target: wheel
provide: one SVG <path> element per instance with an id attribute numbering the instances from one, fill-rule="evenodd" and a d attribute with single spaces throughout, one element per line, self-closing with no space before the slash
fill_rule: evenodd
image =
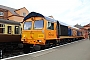
<path id="1" fill-rule="evenodd" d="M 30 52 L 30 46 L 28 45 L 24 45 L 23 50 L 24 53 L 26 54 Z"/>
<path id="2" fill-rule="evenodd" d="M 45 45 L 41 45 L 41 49 L 44 50 L 45 49 Z"/>
<path id="3" fill-rule="evenodd" d="M 42 48 L 41 47 L 40 45 L 36 45 L 32 47 L 34 48 L 34 50 L 38 51 Z"/>
<path id="4" fill-rule="evenodd" d="M 50 44 L 48 43 L 45 44 L 45 49 L 49 48 Z"/>

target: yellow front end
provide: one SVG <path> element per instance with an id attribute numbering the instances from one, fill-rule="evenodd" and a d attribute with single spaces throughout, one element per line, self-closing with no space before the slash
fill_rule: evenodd
<path id="1" fill-rule="evenodd" d="M 38 44 L 43 45 L 45 44 L 44 35 L 42 32 L 42 31 L 37 30 L 34 30 L 30 31 L 23 31 L 22 35 L 22 39 L 23 43 L 34 44 L 34 45 Z"/>
<path id="2" fill-rule="evenodd" d="M 43 18 L 35 17 L 37 18 L 34 17 L 33 19 L 31 18 L 27 20 L 23 23 L 24 27 L 23 31 L 22 32 L 22 37 L 21 41 L 23 41 L 23 43 L 36 45 L 37 44 L 41 45 L 45 45 L 45 41 L 44 37 L 45 39 L 44 34 L 44 20 L 41 19 Z"/>

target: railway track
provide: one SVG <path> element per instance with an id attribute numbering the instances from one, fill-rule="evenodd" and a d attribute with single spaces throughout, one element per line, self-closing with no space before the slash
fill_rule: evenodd
<path id="1" fill-rule="evenodd" d="M 14 57 L 14 56 L 23 55 L 24 53 L 23 53 L 23 49 L 17 49 L 17 50 L 9 51 L 3 54 L 3 53 L 0 54 L 1 55 L 1 59 L 4 59 L 4 58 Z M 69 45 L 68 44 L 74 43 L 75 41 L 74 42 L 66 43 L 57 46 Z M 56 46 L 53 47 L 53 46 L 51 46 L 49 48 L 46 48 L 46 49 L 49 49 L 49 48 L 55 48 Z M 37 51 L 30 51 L 30 52 L 28 52 L 27 55 L 28 53 L 32 53 Z M 43 50 L 45 50 L 44 48 Z M 77 41 L 76 41 L 77 42 Z M 41 50 L 40 50 L 41 51 Z"/>
<path id="2" fill-rule="evenodd" d="M 18 49 L 18 50 L 9 51 L 2 53 L 4 52 L 0 52 L 1 53 L 0 56 L 1 59 L 11 57 L 20 55 L 24 54 L 23 51 Z"/>

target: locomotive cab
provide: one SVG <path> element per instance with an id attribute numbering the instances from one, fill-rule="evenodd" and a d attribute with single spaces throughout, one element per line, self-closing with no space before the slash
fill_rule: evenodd
<path id="1" fill-rule="evenodd" d="M 24 21 L 23 25 L 25 26 L 23 26 L 24 28 L 22 32 L 22 40 L 20 40 L 24 42 L 23 43 L 33 44 L 36 45 L 36 44 L 45 45 L 46 40 L 52 40 L 57 39 L 56 30 L 56 23 L 49 21 L 48 21 L 41 17 L 34 17 L 30 18 L 28 20 Z"/>
<path id="2" fill-rule="evenodd" d="M 56 29 L 57 22 L 53 19 L 46 17 L 38 13 L 32 12 L 29 14 L 24 18 L 23 25 L 22 37 L 21 41 L 23 41 L 23 43 L 28 44 L 30 46 L 37 46 L 38 44 L 39 47 L 52 44 L 53 42 L 53 45 L 56 41 L 57 37 L 57 27 Z"/>
<path id="3" fill-rule="evenodd" d="M 24 28 L 22 32 L 22 40 L 24 43 L 33 44 L 45 44 L 44 41 L 45 41 L 44 38 L 44 19 L 40 17 L 33 17 L 31 18 L 30 18 L 23 23 L 23 26 Z"/>

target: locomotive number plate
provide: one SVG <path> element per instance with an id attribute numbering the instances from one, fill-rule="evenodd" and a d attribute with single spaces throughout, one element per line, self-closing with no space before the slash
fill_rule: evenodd
<path id="1" fill-rule="evenodd" d="M 44 38 L 44 35 L 42 34 L 38 34 L 38 38 Z"/>

